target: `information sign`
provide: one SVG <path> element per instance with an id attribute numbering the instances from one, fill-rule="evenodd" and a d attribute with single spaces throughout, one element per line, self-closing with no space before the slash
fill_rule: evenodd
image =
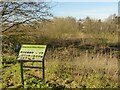
<path id="1" fill-rule="evenodd" d="M 17 60 L 42 60 L 44 56 L 46 48 L 46 45 L 22 45 L 22 46 L 19 53 Z"/>

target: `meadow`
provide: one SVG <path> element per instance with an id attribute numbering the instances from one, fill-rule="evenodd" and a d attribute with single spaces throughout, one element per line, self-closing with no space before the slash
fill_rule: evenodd
<path id="1" fill-rule="evenodd" d="M 22 26 L 24 25 L 17 26 L 11 29 L 11 31 L 4 33 L 3 41 L 2 60 L 2 87 L 6 89 L 7 88 L 15 88 L 19 89 L 28 88 L 28 89 L 33 88 L 59 89 L 78 88 L 84 89 L 89 88 L 118 88 L 118 81 L 119 73 L 118 63 L 119 63 L 118 59 L 118 55 L 119 53 L 117 45 L 118 45 L 118 29 L 112 24 L 108 22 L 99 22 L 96 20 L 91 20 L 89 23 L 89 20 L 86 20 L 86 23 L 84 23 L 85 28 L 81 28 L 79 23 L 74 20 L 76 19 L 72 18 L 68 17 L 69 18 L 56 18 L 51 21 L 52 22 L 44 23 L 40 23 L 42 24 L 37 23 L 36 26 L 37 28 L 34 29 L 28 26 Z M 16 56 L 18 55 L 19 49 L 17 51 L 15 46 L 17 43 L 22 44 L 47 44 L 47 50 L 45 58 L 45 79 L 42 83 L 41 78 L 41 71 L 36 69 L 25 69 L 24 71 L 25 83 L 24 87 L 21 83 L 20 70 L 20 65 L 16 60 Z M 24 64 L 40 66 L 40 64 L 38 63 L 26 63 Z M 106 28 L 108 24 L 109 28 Z M 101 27 L 97 27 L 100 26 L 101 24 Z"/>
<path id="2" fill-rule="evenodd" d="M 82 51 L 70 46 L 71 47 L 61 48 L 55 49 L 54 51 L 52 50 L 48 50 L 46 54 L 45 61 L 45 81 L 44 83 L 39 81 L 42 76 L 41 75 L 41 71 L 36 69 L 25 69 L 25 88 L 69 88 L 117 88 L 118 80 L 118 62 L 117 55 L 114 54 L 110 52 L 112 54 L 105 54 L 97 53 L 97 54 L 86 51 Z M 18 86 L 23 87 L 19 85 L 21 85 L 20 68 L 20 64 L 15 60 L 14 56 L 8 56 L 4 58 L 8 64 L 5 63 L 3 69 L 3 74 L 2 72 L 3 78 L 3 87 L 8 88 L 18 88 Z M 36 63 L 32 64 L 33 63 L 24 63 L 26 64 L 31 65 L 35 65 L 37 66 L 41 64 Z M 9 59 L 8 61 L 6 60 Z"/>

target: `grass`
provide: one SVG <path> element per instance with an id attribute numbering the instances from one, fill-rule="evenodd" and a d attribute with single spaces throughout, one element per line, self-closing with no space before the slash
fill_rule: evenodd
<path id="1" fill-rule="evenodd" d="M 43 82 L 40 81 L 41 76 L 41 71 L 34 69 L 26 69 L 25 72 L 24 76 L 25 78 L 25 84 L 24 88 L 51 88 L 55 89 L 62 88 L 117 88 L 118 78 L 118 63 L 116 55 L 110 56 L 112 54 L 106 54 L 108 53 L 102 54 L 100 52 L 98 53 L 93 53 L 86 51 L 82 51 L 78 48 L 72 47 L 66 47 L 62 48 L 58 48 L 54 50 L 48 49 L 47 52 L 45 59 L 45 81 Z M 14 64 L 16 65 L 12 65 L 9 67 L 4 67 L 3 70 L 2 74 L 3 76 L 3 83 L 2 81 L 3 88 L 23 88 L 22 84 L 21 86 L 20 75 L 20 67 L 18 63 Z M 35 63 L 32 65 L 39 65 L 41 64 Z M 31 63 L 27 63 L 25 64 L 31 65 Z"/>
<path id="2" fill-rule="evenodd" d="M 69 59 L 68 60 L 66 60 L 67 58 L 66 59 L 67 56 L 65 52 L 64 51 L 64 55 L 63 54 L 60 56 L 64 57 L 65 56 L 66 57 L 61 59 L 63 60 L 56 59 L 58 57 L 54 57 L 56 58 L 50 61 L 50 63 L 48 61 L 49 65 L 51 62 L 52 64 L 49 68 L 51 68 L 53 64 L 54 65 L 55 65 L 54 68 L 57 71 L 53 72 L 56 73 L 58 76 L 62 74 L 70 75 L 74 80 L 75 81 L 81 85 L 85 84 L 87 88 L 92 88 L 97 87 L 95 88 L 99 87 L 100 88 L 105 87 L 107 86 L 101 85 L 101 84 L 108 80 L 108 82 L 112 84 L 111 87 L 112 87 L 116 86 L 117 82 L 117 72 L 118 70 L 117 59 L 116 57 L 112 58 L 111 58 L 106 55 L 107 56 L 102 56 L 92 55 L 90 54 L 86 55 L 85 53 L 81 53 L 81 56 L 78 56 L 74 57 L 74 58 L 69 55 Z M 93 85 L 88 85 L 88 84 L 92 84 Z M 70 60 L 70 58 L 71 58 L 73 59 Z M 68 50 L 67 54 L 69 52 Z M 74 56 L 73 53 L 72 56 Z M 54 54 L 57 52 L 53 53 Z M 53 69 L 52 71 L 54 71 Z"/>

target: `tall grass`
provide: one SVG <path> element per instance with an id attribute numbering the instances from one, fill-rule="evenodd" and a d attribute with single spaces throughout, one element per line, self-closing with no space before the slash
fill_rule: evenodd
<path id="1" fill-rule="evenodd" d="M 74 48 L 64 48 L 63 50 L 59 50 L 52 52 L 47 53 L 46 60 L 46 77 L 50 79 L 63 78 L 70 78 L 68 79 L 73 80 L 78 83 L 76 84 L 79 86 L 84 85 L 88 88 L 100 88 L 109 87 L 113 88 L 117 87 L 118 79 L 118 61 L 116 56 L 111 57 L 111 55 L 103 54 L 102 55 L 99 53 L 94 54 L 87 52 L 78 52 L 78 50 Z M 52 76 L 48 73 L 50 73 L 50 71 L 53 76 Z M 61 76 L 62 75 L 64 76 Z M 62 82 L 61 83 L 62 85 Z"/>

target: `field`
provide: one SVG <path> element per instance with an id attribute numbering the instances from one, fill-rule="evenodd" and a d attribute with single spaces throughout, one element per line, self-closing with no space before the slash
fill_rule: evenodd
<path id="1" fill-rule="evenodd" d="M 119 60 L 118 41 L 118 32 L 116 27 L 112 25 L 108 22 L 99 22 L 95 20 L 91 20 L 92 22 L 85 21 L 87 22 L 83 25 L 87 27 L 86 28 L 82 28 L 78 27 L 78 22 L 76 22 L 74 18 L 69 17 L 67 18 L 56 18 L 54 19 L 50 22 L 46 23 L 36 24 L 37 29 L 34 29 L 28 26 L 23 25 L 17 26 L 13 28 L 8 32 L 4 33 L 3 41 L 2 58 L 2 87 L 6 89 L 7 88 L 15 88 L 19 89 L 28 88 L 28 89 L 33 88 L 46 88 L 57 89 L 80 88 L 84 89 L 89 88 L 118 88 L 118 84 L 119 70 L 118 66 Z M 20 65 L 16 60 L 20 47 L 16 49 L 16 44 L 47 44 L 47 50 L 45 58 L 45 80 L 41 81 L 42 74 L 41 70 L 33 69 L 25 69 L 24 72 L 24 80 L 25 84 L 24 87 L 21 83 L 20 70 Z M 42 64 L 38 63 L 25 63 L 23 64 L 40 66 Z M 101 25 L 102 29 L 101 29 L 97 26 Z M 89 25 L 93 25 L 90 28 Z M 106 28 L 108 24 L 109 28 Z"/>
<path id="2" fill-rule="evenodd" d="M 116 55 L 115 51 L 111 51 L 108 53 L 103 54 L 103 51 L 101 54 L 101 51 L 97 52 L 90 50 L 85 50 L 77 48 L 73 46 L 68 46 L 70 47 L 61 47 L 54 49 L 50 49 L 48 48 L 45 59 L 45 81 L 43 82 L 40 81 L 41 75 L 41 71 L 34 69 L 25 69 L 25 75 L 24 73 L 25 79 L 25 83 L 24 87 L 27 88 L 72 88 L 117 88 L 118 84 L 118 64 L 117 53 Z M 6 55 L 3 58 L 5 62 L 3 66 L 3 73 L 2 71 L 3 78 L 3 82 L 2 84 L 4 88 L 22 88 L 21 82 L 20 71 L 20 65 L 15 59 L 15 55 L 9 56 L 10 55 Z M 24 64 L 35 65 L 41 65 L 37 63 L 31 64 L 33 63 L 26 63 Z"/>

